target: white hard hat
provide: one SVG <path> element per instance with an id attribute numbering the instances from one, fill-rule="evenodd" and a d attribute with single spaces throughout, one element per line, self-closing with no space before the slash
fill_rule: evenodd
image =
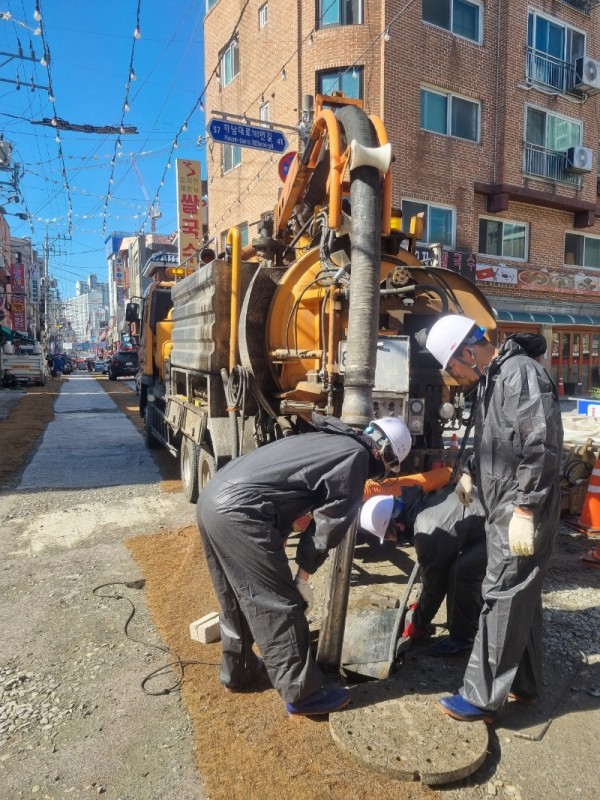
<path id="1" fill-rule="evenodd" d="M 456 315 L 445 315 L 435 322 L 428 334 L 425 348 L 440 362 L 442 368 L 446 368 L 448 362 L 465 339 L 477 324 L 474 320 L 464 316 Z"/>
<path id="2" fill-rule="evenodd" d="M 390 444 L 399 464 L 404 460 L 410 451 L 412 444 L 411 435 L 404 421 L 394 417 L 385 417 L 371 421 L 370 427 L 378 428 L 384 435 Z"/>
<path id="3" fill-rule="evenodd" d="M 394 507 L 394 497 L 390 495 L 380 495 L 369 498 L 363 505 L 360 514 L 360 527 L 376 536 L 382 543 L 391 519 Z"/>

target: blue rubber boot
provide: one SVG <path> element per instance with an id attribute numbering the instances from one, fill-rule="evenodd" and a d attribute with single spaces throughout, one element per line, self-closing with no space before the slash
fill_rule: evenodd
<path id="1" fill-rule="evenodd" d="M 295 703 L 286 703 L 286 707 L 288 714 L 309 716 L 316 715 L 323 715 L 344 708 L 350 701 L 350 692 L 347 688 L 341 687 L 332 686 L 321 688 L 303 700 Z"/>
<path id="2" fill-rule="evenodd" d="M 450 697 L 441 698 L 437 703 L 437 707 L 452 718 L 461 721 L 467 722 L 482 721 L 490 725 L 495 721 L 497 714 L 495 711 L 491 711 L 474 706 L 466 700 L 461 695 L 457 694 Z"/>

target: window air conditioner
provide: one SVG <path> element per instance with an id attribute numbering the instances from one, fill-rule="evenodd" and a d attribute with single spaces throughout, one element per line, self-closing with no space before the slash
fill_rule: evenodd
<path id="1" fill-rule="evenodd" d="M 580 146 L 568 148 L 566 156 L 566 167 L 567 171 L 577 173 L 588 173 L 592 171 L 593 161 L 592 149 Z"/>
<path id="2" fill-rule="evenodd" d="M 584 56 L 576 59 L 575 64 L 575 79 L 574 88 L 581 91 L 600 90 L 600 61 Z"/>

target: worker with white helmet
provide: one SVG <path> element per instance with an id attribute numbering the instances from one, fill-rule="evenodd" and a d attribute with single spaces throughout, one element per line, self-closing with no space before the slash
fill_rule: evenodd
<path id="1" fill-rule="evenodd" d="M 398 473 L 411 448 L 411 436 L 404 421 L 390 417 L 372 421 L 365 432 L 357 432 L 338 419 L 313 415 L 311 432 L 285 438 L 236 458 L 217 472 L 198 498 L 197 519 L 212 580 L 221 606 L 220 620 L 222 647 L 220 681 L 233 692 L 252 688 L 264 666 L 271 682 L 286 703 L 288 714 L 312 716 L 338 710 L 350 701 L 348 688 L 327 686 L 310 652 L 308 623 L 304 613 L 312 603 L 311 575 L 324 563 L 330 550 L 340 543 L 359 511 L 365 482 Z M 293 578 L 284 546 L 296 520 L 311 512 L 312 520 L 301 536 L 296 551 L 297 574 Z M 252 650 L 256 642 L 262 659 Z"/>
<path id="2" fill-rule="evenodd" d="M 465 509 L 451 486 L 428 496 L 419 485 L 403 487 L 401 497 L 377 495 L 368 499 L 363 505 L 360 517 L 360 527 L 380 539 L 397 540 L 398 532 L 414 545 L 421 572 L 421 590 L 417 601 L 410 607 L 402 637 L 416 641 L 428 637 L 433 620 L 446 598 L 448 636 L 437 637 L 427 654 L 439 657 L 454 656 L 471 650 L 478 627 L 478 620 L 482 605 L 481 587 L 486 567 L 485 514 L 475 492 L 472 503 Z"/>
<path id="3" fill-rule="evenodd" d="M 545 352 L 546 340 L 538 334 L 515 334 L 507 338 L 498 349 L 485 337 L 485 331 L 474 320 L 458 315 L 444 315 L 431 327 L 425 346 L 455 379 L 469 383 L 480 382 L 474 434 L 474 454 L 468 463 L 455 491 L 466 506 L 471 502 L 474 482 L 486 514 L 488 559 L 478 631 L 460 694 L 438 701 L 442 711 L 459 720 L 492 722 L 508 697 L 527 703 L 536 702 L 541 685 L 542 617 L 541 593 L 558 525 L 560 496 L 558 479 L 561 460 L 563 434 L 557 388 L 543 367 L 535 359 Z"/>

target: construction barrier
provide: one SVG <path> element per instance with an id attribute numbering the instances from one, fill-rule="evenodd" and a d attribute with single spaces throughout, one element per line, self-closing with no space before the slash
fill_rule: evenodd
<path id="1" fill-rule="evenodd" d="M 592 473 L 583 507 L 580 517 L 576 522 L 567 522 L 570 526 L 585 533 L 591 534 L 600 532 L 600 458 L 596 460 Z"/>

